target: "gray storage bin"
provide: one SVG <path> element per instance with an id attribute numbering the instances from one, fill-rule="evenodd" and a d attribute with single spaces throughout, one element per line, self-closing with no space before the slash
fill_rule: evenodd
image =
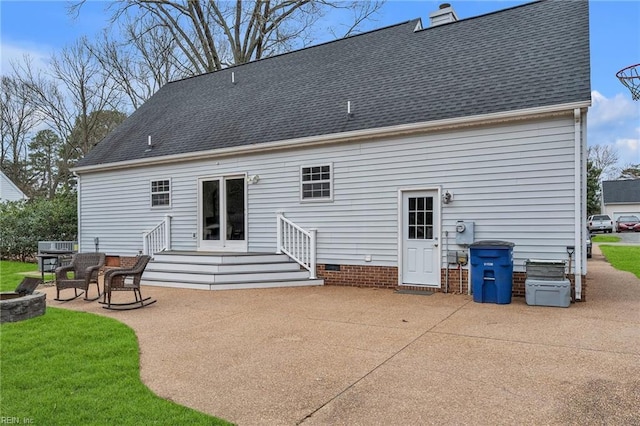
<path id="1" fill-rule="evenodd" d="M 532 279 L 527 278 L 525 282 L 525 289 L 526 303 L 529 305 L 540 306 L 563 307 L 569 307 L 571 302 L 571 285 L 569 279 L 557 280 Z"/>

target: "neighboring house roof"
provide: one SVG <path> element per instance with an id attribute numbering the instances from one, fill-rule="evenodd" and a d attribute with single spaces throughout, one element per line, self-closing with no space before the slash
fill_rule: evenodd
<path id="1" fill-rule="evenodd" d="M 590 102 L 589 18 L 587 1 L 559 1 L 535 2 L 456 22 L 415 31 L 419 20 L 412 21 L 211 73 L 170 83 L 163 87 L 79 162 L 78 167 L 227 148 L 322 135 L 578 102 Z M 354 116 L 346 115 L 348 100 Z M 154 148 L 146 151 L 148 135 Z"/>
<path id="2" fill-rule="evenodd" d="M 0 202 L 8 201 L 12 201 L 23 200 L 29 198 L 0 170 Z"/>
<path id="3" fill-rule="evenodd" d="M 603 204 L 629 203 L 640 203 L 640 179 L 636 179 L 632 180 L 602 181 Z"/>

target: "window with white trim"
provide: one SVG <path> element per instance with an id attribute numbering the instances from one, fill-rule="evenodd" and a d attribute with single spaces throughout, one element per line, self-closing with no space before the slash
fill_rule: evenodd
<path id="1" fill-rule="evenodd" d="M 332 188 L 332 164 L 327 164 L 325 165 L 305 167 L 301 167 L 301 199 L 307 201 L 332 200 L 333 193 Z"/>
<path id="2" fill-rule="evenodd" d="M 155 180 L 151 181 L 151 207 L 170 207 L 171 203 L 170 190 L 171 192 L 171 181 L 168 179 L 161 180 Z"/>

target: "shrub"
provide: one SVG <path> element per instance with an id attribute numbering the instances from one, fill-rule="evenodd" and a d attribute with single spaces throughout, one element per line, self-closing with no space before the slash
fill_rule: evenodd
<path id="1" fill-rule="evenodd" d="M 25 201 L 7 202 L 0 205 L 0 251 L 2 258 L 11 259 L 17 259 L 24 261 L 34 256 L 37 252 L 38 241 L 61 240 L 66 241 L 77 240 L 77 202 L 75 194 L 70 193 L 58 195 L 52 199 L 41 198 Z"/>

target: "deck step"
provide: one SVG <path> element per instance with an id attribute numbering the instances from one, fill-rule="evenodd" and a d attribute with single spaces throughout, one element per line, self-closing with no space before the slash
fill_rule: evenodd
<path id="1" fill-rule="evenodd" d="M 155 260 L 147 266 L 145 271 L 164 272 L 180 272 L 194 274 L 216 274 L 241 273 L 256 272 L 279 271 L 295 271 L 300 270 L 300 266 L 294 262 L 280 262 L 258 263 L 226 264 L 198 263 L 190 263 L 172 262 Z"/>
<path id="2" fill-rule="evenodd" d="M 209 284 L 183 283 L 159 281 L 155 281 L 142 279 L 141 284 L 144 285 L 161 287 L 182 288 L 205 290 L 228 290 L 239 289 L 262 288 L 296 287 L 311 286 L 320 286 L 324 285 L 324 280 L 320 279 L 287 280 L 273 281 L 262 281 L 225 284 Z"/>
<path id="3" fill-rule="evenodd" d="M 145 271 L 143 275 L 143 279 L 148 280 L 159 280 L 180 282 L 203 283 L 212 284 L 223 283 L 253 282 L 262 280 L 273 281 L 278 280 L 301 279 L 309 278 L 309 274 L 307 270 L 285 271 L 268 271 L 245 273 L 206 274 L 177 272 L 157 271 Z"/>
<path id="4" fill-rule="evenodd" d="M 253 253 L 249 254 L 241 253 L 235 253 L 225 254 L 201 252 L 189 252 L 169 251 L 157 253 L 153 255 L 154 261 L 162 262 L 191 263 L 197 264 L 201 263 L 208 264 L 241 264 L 264 263 L 268 263 L 289 262 L 290 260 L 285 254 L 259 253 Z"/>
<path id="5" fill-rule="evenodd" d="M 216 253 L 194 252 L 178 252 L 172 251 L 155 254 L 153 259 L 148 265 L 142 277 L 141 284 L 145 285 L 212 290 L 301 286 L 315 286 L 324 284 L 322 279 L 309 279 L 309 272 L 283 254 L 259 253 Z"/>

